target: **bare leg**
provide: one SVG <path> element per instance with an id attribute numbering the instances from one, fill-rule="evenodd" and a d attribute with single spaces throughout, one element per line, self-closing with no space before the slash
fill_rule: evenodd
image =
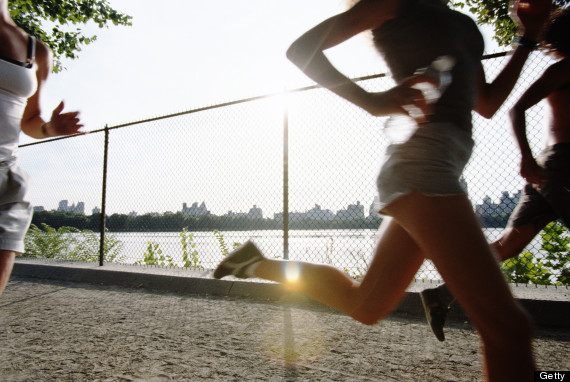
<path id="1" fill-rule="evenodd" d="M 436 288 L 428 289 L 421 292 L 422 299 L 428 322 L 437 338 L 441 341 L 445 339 L 443 329 L 446 316 L 450 308 L 450 304 L 455 300 L 454 296 L 450 293 L 445 284 L 443 284 Z M 519 227 L 509 227 L 504 230 L 500 238 L 490 244 L 500 262 L 518 256 L 523 250 L 527 246 L 543 227 L 538 228 L 534 223 Z"/>
<path id="2" fill-rule="evenodd" d="M 1 296 L 8 282 L 13 266 L 16 254 L 16 253 L 12 251 L 0 250 L 0 296 Z"/>
<path id="3" fill-rule="evenodd" d="M 385 219 L 380 230 L 379 238 L 374 257 L 366 274 L 361 283 L 354 281 L 344 273 L 333 267 L 326 265 L 292 261 L 287 262 L 269 259 L 262 260 L 255 269 L 255 276 L 282 283 L 287 287 L 300 292 L 314 299 L 338 310 L 366 324 L 373 324 L 393 310 L 402 297 L 408 285 L 423 262 L 423 257 L 418 248 L 405 230 L 392 219 Z M 287 279 L 286 268 L 295 268 L 299 273 L 299 278 L 295 281 Z"/>
<path id="4" fill-rule="evenodd" d="M 253 270 L 255 276 L 283 283 L 364 323 L 371 324 L 388 314 L 396 305 L 424 259 L 424 255 L 432 260 L 456 297 L 472 320 L 482 339 L 487 374 L 490 381 L 532 381 L 534 366 L 531 342 L 532 326 L 526 312 L 516 303 L 500 270 L 496 259 L 485 239 L 471 205 L 466 196 L 430 197 L 415 192 L 398 200 L 389 206 L 388 211 L 394 218 L 383 223 L 374 257 L 362 283 L 358 284 L 333 267 L 299 262 L 285 262 L 267 259 L 260 260 Z M 298 280 L 293 282 L 286 278 L 286 267 L 298 267 Z"/>
<path id="5" fill-rule="evenodd" d="M 501 261 L 518 256 L 523 250 L 541 230 L 543 228 L 538 228 L 533 224 L 529 224 L 521 227 L 509 227 L 504 230 L 500 238 L 495 241 L 491 244 L 497 255 L 499 260 Z"/>
<path id="6" fill-rule="evenodd" d="M 426 256 L 432 260 L 450 289 L 464 309 L 481 335 L 487 374 L 490 381 L 532 381 L 533 377 L 534 363 L 531 344 L 532 326 L 526 313 L 515 301 L 501 272 L 496 259 L 485 239 L 467 196 L 431 197 L 415 193 L 399 200 L 389 206 L 389 211 L 410 234 L 422 249 Z"/>

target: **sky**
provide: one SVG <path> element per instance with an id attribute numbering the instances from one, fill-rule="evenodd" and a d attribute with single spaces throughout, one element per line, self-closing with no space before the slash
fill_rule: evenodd
<path id="1" fill-rule="evenodd" d="M 83 48 L 76 60 L 64 60 L 65 71 L 50 77 L 43 101 L 46 117 L 62 98 L 70 110 L 80 110 L 87 130 L 166 114 L 249 96 L 280 91 L 284 87 L 310 83 L 301 72 L 285 58 L 285 52 L 290 43 L 313 25 L 345 9 L 344 0 L 271 0 L 223 1 L 168 0 L 160 2 L 145 0 L 110 0 L 111 7 L 134 17 L 132 27 L 111 26 L 102 30 L 93 25 L 82 27 L 87 33 L 97 34 L 97 41 Z M 367 38 L 361 35 L 331 50 L 329 56 L 337 67 L 356 76 L 381 72 L 385 67 Z M 491 40 L 486 36 L 488 47 Z"/>
<path id="2" fill-rule="evenodd" d="M 272 0 L 222 1 L 169 0 L 161 2 L 144 0 L 113 0 L 109 3 L 116 9 L 133 16 L 133 25 L 129 27 L 110 27 L 104 30 L 90 25 L 85 30 L 97 34 L 97 42 L 84 47 L 77 60 L 65 60 L 66 71 L 51 77 L 45 93 L 44 104 L 49 111 L 61 99 L 65 100 L 69 108 L 81 110 L 87 131 L 100 128 L 107 124 L 116 124 L 181 111 L 243 97 L 282 90 L 285 80 L 308 82 L 285 58 L 285 50 L 292 41 L 311 26 L 343 9 L 343 0 L 279 1 Z M 374 64 L 369 63 L 360 70 L 377 72 L 378 61 Z M 341 53 L 338 57 L 351 57 Z"/>
<path id="3" fill-rule="evenodd" d="M 278 93 L 284 90 L 313 84 L 285 58 L 285 50 L 301 34 L 321 21 L 343 10 L 344 0 L 273 0 L 221 1 L 167 0 L 160 2 L 144 0 L 109 0 L 112 7 L 133 17 L 133 26 L 100 29 L 92 25 L 84 27 L 85 33 L 97 34 L 97 41 L 83 48 L 77 60 L 64 60 L 65 71 L 50 76 L 42 98 L 44 119 L 48 120 L 52 109 L 63 99 L 67 110 L 80 110 L 85 131 L 156 117 L 257 95 Z M 234 211 L 246 211 L 257 199 L 244 197 L 242 203 L 236 202 L 237 192 L 212 197 L 223 184 L 212 184 L 207 171 L 201 174 L 181 169 L 180 153 L 170 154 L 174 142 L 188 141 L 189 147 L 201 141 L 196 131 L 189 137 L 188 129 L 134 129 L 111 134 L 112 144 L 117 145 L 110 172 L 112 211 L 120 212 L 177 211 L 181 204 L 206 201 L 218 214 L 234 207 Z M 21 149 L 21 164 L 33 178 L 30 196 L 33 203 L 53 210 L 61 198 L 72 202 L 85 201 L 87 212 L 100 205 L 101 134 L 79 139 L 70 139 L 61 144 L 39 145 Z M 267 174 L 267 183 L 279 188 L 281 180 L 281 150 L 280 111 L 269 117 L 268 110 L 279 110 L 280 106 L 269 102 L 259 110 L 260 116 L 275 120 L 276 130 L 252 131 L 237 122 L 241 135 L 234 129 L 217 135 L 211 150 L 222 150 L 226 157 L 237 157 L 237 151 L 251 151 L 278 164 L 270 168 L 247 165 L 228 165 L 224 158 L 212 156 L 212 162 L 222 163 L 218 179 L 232 180 L 234 189 L 247 195 L 252 180 L 246 174 L 235 175 L 246 167 L 249 171 Z M 366 36 L 360 35 L 326 52 L 334 65 L 349 76 L 359 76 L 385 72 L 385 67 Z M 313 189 L 303 191 L 312 197 L 294 207 L 307 209 L 323 201 L 317 196 L 323 191 L 315 184 Z M 248 134 L 265 137 L 263 150 L 244 141 L 237 149 L 235 142 Z M 280 212 L 280 197 L 276 197 L 265 209 L 272 212 Z M 155 154 L 158 158 L 144 165 L 141 161 L 158 145 L 162 145 Z M 172 188 L 171 201 L 158 201 L 165 187 Z M 347 161 L 341 148 L 333 161 L 343 167 Z M 164 178 L 181 178 L 175 186 L 164 186 Z M 315 183 L 313 173 L 300 177 L 301 183 Z M 497 50 L 486 32 L 487 52 Z M 197 117 L 179 123 L 208 124 Z M 355 202 L 359 194 L 346 196 L 342 203 Z M 376 162 L 365 175 L 373 181 Z M 21 143 L 36 142 L 22 134 Z M 339 208 L 339 204 L 324 204 L 323 208 Z M 326 125 L 314 129 L 326 135 Z M 149 169 L 160 175 L 150 179 Z M 369 200 L 361 200 L 367 211 Z M 339 134 L 338 140 L 350 140 Z M 335 172 L 323 172 L 333 178 Z M 211 164 L 200 162 L 204 168 Z M 220 125 L 216 119 L 211 125 Z"/>

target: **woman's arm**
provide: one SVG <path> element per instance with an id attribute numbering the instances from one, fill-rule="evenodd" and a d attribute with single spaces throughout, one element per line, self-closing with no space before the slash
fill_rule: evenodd
<path id="1" fill-rule="evenodd" d="M 52 67 L 52 57 L 50 49 L 41 41 L 37 40 L 36 45 L 37 83 L 37 90 L 28 100 L 21 123 L 21 128 L 24 133 L 34 138 L 39 139 L 64 135 L 69 135 L 77 133 L 82 126 L 79 122 L 78 116 L 79 112 L 62 113 L 64 106 L 62 101 L 52 112 L 51 121 L 45 122 L 41 117 L 41 109 L 40 100 L 42 92 Z"/>
<path id="2" fill-rule="evenodd" d="M 504 102 L 514 87 L 518 79 L 526 61 L 533 48 L 532 46 L 521 46 L 519 45 L 512 54 L 510 60 L 493 82 L 487 83 L 482 65 L 480 66 L 479 83 L 479 91 L 475 106 L 475 110 L 481 115 L 486 118 L 491 118 Z M 538 42 L 543 27 L 551 11 L 552 7 L 551 0 L 529 0 L 526 2 L 515 2 L 513 5 L 513 19 L 519 23 L 519 28 L 523 30 L 523 38 L 527 41 L 533 42 Z"/>
<path id="3" fill-rule="evenodd" d="M 514 134 L 521 152 L 521 176 L 526 179 L 529 183 L 538 184 L 545 180 L 541 169 L 536 162 L 529 144 L 526 132 L 526 121 L 525 114 L 527 110 L 542 100 L 546 98 L 564 84 L 570 82 L 570 67 L 568 59 L 558 62 L 550 66 L 537 81 L 532 84 L 511 109 L 509 114 L 511 121 Z"/>
<path id="4" fill-rule="evenodd" d="M 415 89 L 408 88 L 415 82 L 405 83 L 386 92 L 374 93 L 369 93 L 353 82 L 333 66 L 324 54 L 325 50 L 339 44 L 364 31 L 378 28 L 386 21 L 396 16 L 400 0 L 362 0 L 353 7 L 347 11 L 330 18 L 319 24 L 304 34 L 291 45 L 287 52 L 287 57 L 309 77 L 319 84 L 325 87 L 345 99 L 374 115 L 384 115 L 403 111 L 401 104 L 409 104 L 416 99 L 423 99 L 421 92 Z"/>

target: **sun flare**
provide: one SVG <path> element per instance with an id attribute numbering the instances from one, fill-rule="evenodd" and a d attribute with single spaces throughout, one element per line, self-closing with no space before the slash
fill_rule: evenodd
<path id="1" fill-rule="evenodd" d="M 299 263 L 295 262 L 286 262 L 285 265 L 285 274 L 286 278 L 289 283 L 296 283 L 299 281 L 300 273 L 300 267 Z"/>

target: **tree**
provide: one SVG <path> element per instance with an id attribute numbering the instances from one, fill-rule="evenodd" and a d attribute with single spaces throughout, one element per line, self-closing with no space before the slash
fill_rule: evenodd
<path id="1" fill-rule="evenodd" d="M 61 61 L 63 57 L 77 59 L 77 52 L 81 51 L 82 45 L 87 45 L 96 40 L 97 35 L 86 36 L 78 25 L 94 22 L 99 28 L 107 27 L 110 23 L 117 25 L 130 26 L 132 17 L 128 15 L 121 13 L 110 7 L 107 0 L 10 0 L 8 4 L 10 13 L 16 24 L 30 34 L 35 36 L 44 42 L 52 49 L 54 56 L 54 72 L 60 72 L 63 68 Z"/>
<path id="2" fill-rule="evenodd" d="M 510 0 L 450 0 L 448 4 L 457 9 L 467 10 L 474 15 L 479 26 L 484 24 L 493 26 L 495 34 L 494 38 L 500 46 L 506 46 L 510 45 L 516 32 L 516 25 L 510 17 Z M 560 7 L 570 2 L 570 0 L 552 0 L 555 7 Z"/>

